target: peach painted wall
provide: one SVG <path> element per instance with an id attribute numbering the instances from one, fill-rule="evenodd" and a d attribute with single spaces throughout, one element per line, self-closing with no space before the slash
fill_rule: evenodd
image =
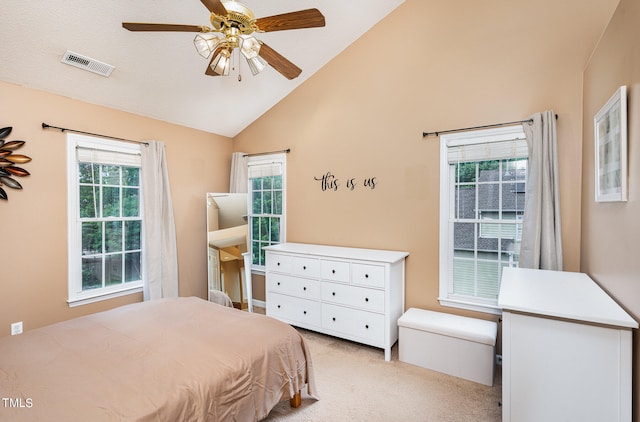
<path id="1" fill-rule="evenodd" d="M 640 321 L 640 261 L 638 253 L 638 242 L 640 238 L 640 49 L 638 42 L 640 35 L 640 3 L 636 0 L 621 0 L 620 4 L 584 73 L 584 91 L 582 225 L 581 271 L 586 272 L 616 299 L 636 320 Z M 628 92 L 628 201 L 615 203 L 595 203 L 595 163 L 593 117 L 621 85 L 626 85 Z M 640 404 L 640 341 L 636 331 L 634 335 L 634 402 Z M 640 421 L 640 413 L 636 409 L 633 420 Z"/>
<path id="2" fill-rule="evenodd" d="M 165 142 L 177 231 L 180 295 L 207 297 L 206 228 L 205 192 L 224 191 L 228 190 L 232 139 L 90 104 L 63 97 L 0 82 L 0 127 L 12 126 L 13 130 L 7 140 L 25 140 L 26 144 L 19 151 L 33 159 L 23 166 L 32 175 L 20 179 L 23 190 L 5 189 L 9 196 L 8 201 L 0 201 L 0 236 L 2 243 L 0 250 L 0 336 L 9 335 L 11 322 L 23 321 L 25 330 L 141 300 L 141 293 L 99 303 L 72 308 L 67 306 L 67 224 L 66 135 L 54 130 L 42 130 L 41 123 L 136 140 L 159 140 Z"/>
<path id="3" fill-rule="evenodd" d="M 287 158 L 287 241 L 410 251 L 406 269 L 406 306 L 462 313 L 451 308 L 442 309 L 438 302 L 439 140 L 435 137 L 422 138 L 422 132 L 520 120 L 536 112 L 552 109 L 559 115 L 558 126 L 565 269 L 577 271 L 580 267 L 580 237 L 582 113 L 582 71 L 618 0 L 595 2 L 539 2 L 408 0 L 257 121 L 235 138 L 235 150 L 253 152 L 292 148 Z M 341 183 L 337 191 L 323 191 L 317 179 L 330 171 Z M 574 10 L 594 7 L 596 19 L 588 19 Z M 376 177 L 375 190 L 363 186 L 363 180 Z M 352 177 L 359 183 L 352 192 L 345 184 Z"/>

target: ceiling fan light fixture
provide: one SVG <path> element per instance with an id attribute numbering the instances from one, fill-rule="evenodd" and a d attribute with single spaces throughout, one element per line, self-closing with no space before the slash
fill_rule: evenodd
<path id="1" fill-rule="evenodd" d="M 259 53 L 261 45 L 259 41 L 253 36 L 246 36 L 241 38 L 241 42 L 240 49 L 242 53 L 248 60 L 257 57 Z"/>
<path id="2" fill-rule="evenodd" d="M 212 34 L 205 33 L 196 35 L 193 41 L 198 54 L 205 58 L 209 58 L 216 48 L 224 39 Z"/>
<path id="3" fill-rule="evenodd" d="M 230 58 L 231 54 L 228 49 L 222 49 L 213 60 L 210 65 L 211 70 L 218 75 L 227 76 L 229 75 L 230 65 Z"/>
<path id="4" fill-rule="evenodd" d="M 266 67 L 268 63 L 261 57 L 260 56 L 256 56 L 251 58 L 247 58 L 247 62 L 250 69 L 253 75 L 254 76 L 258 74 Z"/>

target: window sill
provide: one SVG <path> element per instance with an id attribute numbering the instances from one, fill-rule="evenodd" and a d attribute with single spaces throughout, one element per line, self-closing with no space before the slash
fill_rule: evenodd
<path id="1" fill-rule="evenodd" d="M 487 313 L 497 315 L 502 315 L 502 309 L 497 306 L 498 305 L 484 304 L 475 302 L 471 302 L 458 299 L 446 298 L 439 298 L 439 303 L 443 306 L 451 307 L 478 312 Z"/>
<path id="2" fill-rule="evenodd" d="M 132 286 L 132 287 L 121 290 L 106 292 L 96 292 L 92 294 L 87 294 L 73 298 L 69 298 L 67 302 L 69 307 L 75 307 L 98 302 L 132 294 L 139 293 L 143 291 L 143 286 Z"/>

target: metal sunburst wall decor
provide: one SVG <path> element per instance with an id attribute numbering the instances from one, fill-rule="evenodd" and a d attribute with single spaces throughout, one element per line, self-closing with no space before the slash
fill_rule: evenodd
<path id="1" fill-rule="evenodd" d="M 15 154 L 15 150 L 21 148 L 26 142 L 21 140 L 7 141 L 4 140 L 12 132 L 12 127 L 5 127 L 0 129 L 0 199 L 7 200 L 8 198 L 7 194 L 3 187 L 4 186 L 14 189 L 22 189 L 22 185 L 13 176 L 23 177 L 31 174 L 28 171 L 15 165 L 18 164 L 28 163 L 32 159 L 25 155 Z"/>

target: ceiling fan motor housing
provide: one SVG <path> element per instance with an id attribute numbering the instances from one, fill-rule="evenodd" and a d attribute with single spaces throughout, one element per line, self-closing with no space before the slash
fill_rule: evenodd
<path id="1" fill-rule="evenodd" d="M 239 33 L 244 35 L 248 35 L 258 30 L 254 23 L 255 19 L 255 15 L 253 13 L 248 7 L 241 3 L 233 1 L 228 2 L 222 2 L 228 13 L 226 16 L 216 14 L 212 12 L 210 19 L 213 28 L 224 33 L 227 28 L 236 28 Z"/>

